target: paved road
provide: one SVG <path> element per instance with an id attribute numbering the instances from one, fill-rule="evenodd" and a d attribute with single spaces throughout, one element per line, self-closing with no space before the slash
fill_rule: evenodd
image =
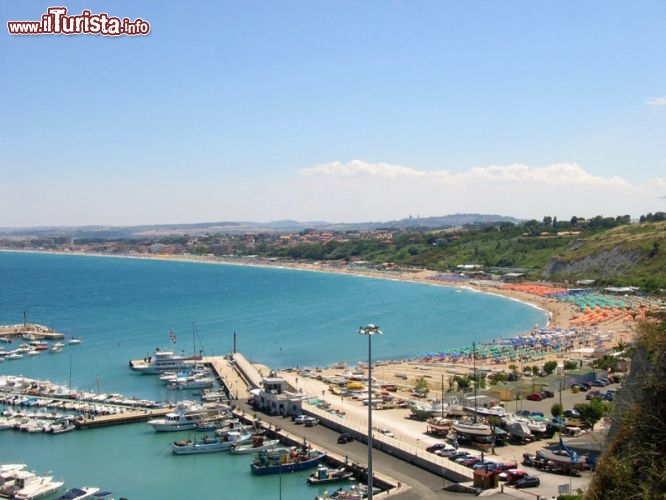
<path id="1" fill-rule="evenodd" d="M 373 455 L 374 469 L 394 478 L 403 484 L 412 486 L 401 491 L 392 490 L 390 496 L 401 500 L 424 499 L 447 499 L 461 498 L 461 494 L 444 491 L 445 482 L 441 476 L 429 472 L 381 451 L 375 449 Z M 321 426 L 309 427 L 294 424 L 289 418 L 273 417 L 261 414 L 261 418 L 294 434 L 304 437 L 315 445 L 348 457 L 351 462 L 365 466 L 367 462 L 367 446 L 359 441 L 341 445 L 337 443 L 338 432 Z M 557 494 L 559 485 L 571 483 L 573 489 L 586 487 L 591 473 L 586 473 L 581 477 L 572 478 L 539 471 L 524 467 L 529 472 L 540 477 L 542 482 L 539 488 L 531 489 L 527 492 L 514 492 L 512 497 L 536 499 L 539 494 L 548 499 Z M 498 460 L 507 459 L 519 460 L 523 452 L 537 449 L 543 446 L 544 442 L 535 442 L 530 447 L 518 446 L 497 447 Z M 533 411 L 541 411 L 549 417 L 552 405 L 560 400 L 560 394 L 556 393 L 555 398 L 550 398 L 539 402 L 526 400 L 518 402 L 518 409 L 525 409 Z M 565 409 L 572 408 L 576 404 L 585 401 L 585 393 L 573 393 L 569 390 L 564 390 L 561 395 L 562 404 Z M 433 439 L 425 433 L 425 423 L 423 423 L 423 445 Z M 253 410 L 246 403 L 240 403 L 240 407 L 251 414 Z M 515 407 L 513 402 L 508 405 L 507 411 L 514 411 Z M 495 493 L 498 498 L 507 498 L 505 494 Z M 601 389 L 617 389 L 617 384 Z M 477 450 L 470 450 L 477 455 Z"/>

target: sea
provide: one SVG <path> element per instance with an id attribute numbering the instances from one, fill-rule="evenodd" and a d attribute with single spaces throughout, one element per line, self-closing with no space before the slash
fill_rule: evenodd
<path id="1" fill-rule="evenodd" d="M 175 400 L 192 396 L 167 390 L 157 377 L 137 374 L 129 368 L 129 361 L 151 355 L 156 347 L 208 356 L 230 353 L 234 347 L 252 361 L 274 368 L 323 367 L 342 361 L 350 365 L 367 361 L 367 338 L 358 334 L 359 326 L 378 324 L 384 334 L 372 338 L 372 361 L 407 359 L 468 346 L 495 338 L 519 335 L 548 322 L 546 312 L 524 303 L 463 288 L 361 276 L 281 268 L 136 258 L 12 252 L 0 252 L 0 324 L 39 323 L 82 341 L 79 345 L 68 345 L 61 353 L 48 353 L 0 363 L 0 375 L 17 375 L 50 381 L 84 391 L 121 394 L 156 400 Z M 186 438 L 188 433 L 155 433 L 146 423 L 140 423 L 53 435 L 0 431 L 0 463 L 27 463 L 31 469 L 65 481 L 66 487 L 97 486 L 131 500 L 173 499 L 264 498 L 312 499 L 327 488 L 306 485 L 307 472 L 259 477 L 250 475 L 249 457 L 222 453 L 194 456 L 173 456 L 168 445 L 174 440 Z"/>

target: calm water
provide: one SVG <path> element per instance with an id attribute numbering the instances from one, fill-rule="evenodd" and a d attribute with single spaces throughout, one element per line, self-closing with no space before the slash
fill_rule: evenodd
<path id="1" fill-rule="evenodd" d="M 429 352 L 464 346 L 494 337 L 515 335 L 547 322 L 543 312 L 515 301 L 459 289 L 344 275 L 289 270 L 116 258 L 10 253 L 0 253 L 0 324 L 21 323 L 26 310 L 29 320 L 81 339 L 81 345 L 68 347 L 62 352 L 0 363 L 0 373 L 47 379 L 84 390 L 121 393 L 151 399 L 175 398 L 155 377 L 137 375 L 128 368 L 128 360 L 148 356 L 158 346 L 211 355 L 232 351 L 234 330 L 237 334 L 237 348 L 249 358 L 276 368 L 295 366 L 323 366 L 338 361 L 354 363 L 363 359 L 368 343 L 356 333 L 359 326 L 376 322 L 385 333 L 373 341 L 373 359 L 406 358 Z M 219 454 L 173 457 L 167 447 L 178 435 L 154 433 L 145 423 L 104 429 L 51 436 L 4 431 L 0 433 L 0 463 L 24 461 L 39 472 L 51 471 L 68 486 L 99 485 L 129 499 L 188 498 L 279 498 L 278 477 L 250 477 L 248 457 Z M 318 490 L 305 485 L 306 472 L 282 477 L 283 498 L 312 499 Z M 176 344 L 169 342 L 169 329 L 177 332 Z"/>

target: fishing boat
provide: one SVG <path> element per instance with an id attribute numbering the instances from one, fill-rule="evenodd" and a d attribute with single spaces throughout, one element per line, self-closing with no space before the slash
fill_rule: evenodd
<path id="1" fill-rule="evenodd" d="M 167 413 L 163 418 L 150 419 L 147 424 L 151 425 L 156 432 L 164 432 L 188 430 L 195 429 L 200 421 L 206 417 L 206 412 L 197 405 L 188 405 L 180 403 L 175 411 Z"/>
<path id="2" fill-rule="evenodd" d="M 330 468 L 323 464 L 319 464 L 316 470 L 311 473 L 306 480 L 308 484 L 317 485 L 345 481 L 353 478 L 353 473 L 347 470 L 343 467 L 337 468 Z"/>
<path id="3" fill-rule="evenodd" d="M 202 439 L 198 439 L 171 442 L 172 454 L 179 455 L 210 453 L 229 451 L 236 443 L 248 443 L 251 437 L 250 433 L 243 433 L 236 431 L 231 431 L 226 434 L 225 438 L 221 438 L 204 436 Z"/>
<path id="4" fill-rule="evenodd" d="M 442 436 L 446 436 L 454 424 L 454 420 L 446 418 L 439 416 L 434 417 L 427 418 L 427 433 Z"/>
<path id="5" fill-rule="evenodd" d="M 265 440 L 263 435 L 253 435 L 250 442 L 245 444 L 235 443 L 232 447 L 230 451 L 233 454 L 249 454 L 274 448 L 280 444 L 279 439 Z"/>
<path id="6" fill-rule="evenodd" d="M 276 448 L 262 451 L 256 454 L 250 465 L 251 473 L 258 475 L 264 475 L 305 470 L 317 466 L 327 455 L 320 451 L 311 449 L 305 446 L 300 447 L 284 448 Z"/>
<path id="7" fill-rule="evenodd" d="M 80 488 L 73 488 L 68 490 L 62 495 L 56 498 L 56 500 L 81 500 L 91 498 L 101 490 L 97 487 L 82 487 Z"/>

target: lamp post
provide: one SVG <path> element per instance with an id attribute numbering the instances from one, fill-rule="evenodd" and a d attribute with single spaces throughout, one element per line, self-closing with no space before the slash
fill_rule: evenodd
<path id="1" fill-rule="evenodd" d="M 372 457 L 373 448 L 372 441 L 372 368 L 371 345 L 371 340 L 373 335 L 379 334 L 383 333 L 377 325 L 369 324 L 363 328 L 363 326 L 358 329 L 359 334 L 368 336 L 368 471 L 367 486 L 368 490 L 367 494 L 367 498 L 372 500 L 373 496 L 373 480 Z"/>

